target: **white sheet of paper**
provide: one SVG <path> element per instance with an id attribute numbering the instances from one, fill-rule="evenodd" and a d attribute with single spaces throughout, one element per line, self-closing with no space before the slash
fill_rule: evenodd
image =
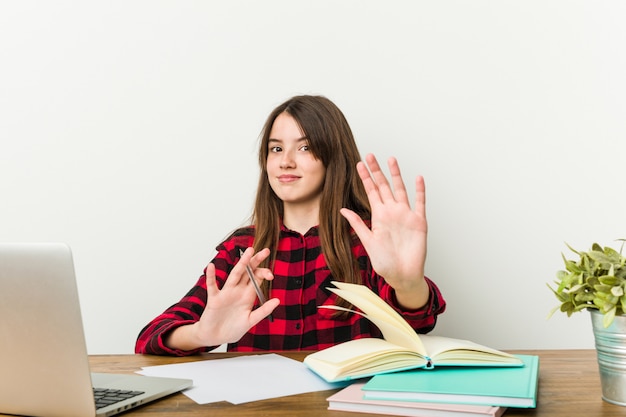
<path id="1" fill-rule="evenodd" d="M 327 390 L 341 387 L 341 384 L 329 384 L 310 370 L 301 362 L 275 354 L 260 354 L 221 359 L 205 360 L 192 362 L 146 367 L 136 373 L 143 375 L 193 379 L 194 386 L 182 392 L 198 404 L 225 401 L 236 404 L 302 393 Z"/>

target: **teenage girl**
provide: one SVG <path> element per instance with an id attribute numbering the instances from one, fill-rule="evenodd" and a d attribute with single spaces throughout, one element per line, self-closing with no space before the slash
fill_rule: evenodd
<path id="1" fill-rule="evenodd" d="M 334 280 L 366 285 L 401 314 L 417 332 L 426 333 L 434 328 L 437 316 L 445 310 L 445 302 L 436 285 L 424 275 L 427 240 L 427 223 L 425 215 L 425 190 L 423 178 L 417 176 L 414 209 L 410 204 L 397 162 L 393 157 L 388 160 L 390 184 L 373 155 L 367 155 L 362 162 L 350 128 L 342 112 L 327 98 L 319 96 L 296 96 L 277 107 L 269 116 L 262 131 L 259 153 L 260 175 L 251 225 L 237 230 L 217 247 L 217 253 L 193 288 L 179 301 L 153 320 L 141 331 L 136 344 L 136 353 L 184 355 L 211 350 L 225 343 L 229 351 L 280 350 L 319 350 L 341 342 L 364 337 L 381 337 L 381 333 L 371 322 L 359 315 L 318 308 L 323 305 L 348 305 L 327 289 Z M 268 301 L 261 305 L 246 272 L 246 265 L 251 268 Z"/>

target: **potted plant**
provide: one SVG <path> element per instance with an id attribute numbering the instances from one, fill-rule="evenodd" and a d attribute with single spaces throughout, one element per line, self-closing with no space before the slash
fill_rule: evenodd
<path id="1" fill-rule="evenodd" d="M 593 309 L 603 314 L 603 324 L 606 329 L 612 323 L 616 315 L 622 315 L 626 309 L 626 258 L 619 252 L 607 246 L 603 248 L 595 242 L 588 252 L 580 252 L 567 245 L 570 250 L 579 256 L 577 261 L 569 260 L 562 255 L 565 265 L 565 270 L 558 270 L 555 283 L 559 286 L 555 289 L 550 287 L 561 304 L 554 309 L 551 314 L 558 309 L 570 316 L 575 312 L 587 309 Z"/>
<path id="2" fill-rule="evenodd" d="M 586 309 L 590 312 L 600 372 L 603 400 L 626 407 L 626 314 L 626 258 L 622 254 L 622 248 L 618 251 L 612 248 L 594 243 L 588 252 L 578 251 L 567 245 L 570 250 L 577 255 L 578 260 L 569 260 L 562 254 L 566 269 L 557 272 L 555 281 L 556 289 L 548 285 L 560 302 L 552 311 L 550 315 L 559 309 L 569 315 Z M 625 239 L 620 239 L 623 248 Z"/>

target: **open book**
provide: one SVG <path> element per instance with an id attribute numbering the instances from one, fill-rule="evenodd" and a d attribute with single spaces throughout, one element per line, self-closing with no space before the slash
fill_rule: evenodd
<path id="1" fill-rule="evenodd" d="M 468 341 L 438 336 L 418 335 L 401 315 L 368 288 L 362 285 L 337 282 L 332 282 L 337 288 L 328 289 L 360 309 L 361 311 L 348 310 L 338 306 L 325 306 L 319 307 L 350 311 L 364 316 L 375 324 L 383 334 L 384 339 L 366 338 L 348 341 L 308 355 L 304 361 L 307 366 L 327 381 L 333 382 L 360 378 L 385 373 L 418 368 L 430 369 L 436 366 L 524 366 L 523 362 L 516 356 Z"/>

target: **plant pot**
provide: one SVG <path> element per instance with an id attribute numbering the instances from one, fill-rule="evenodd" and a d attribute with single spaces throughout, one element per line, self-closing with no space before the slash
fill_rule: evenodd
<path id="1" fill-rule="evenodd" d="M 605 401 L 622 406 L 626 406 L 626 315 L 620 315 L 616 316 L 612 324 L 606 328 L 603 327 L 603 315 L 595 309 L 590 309 L 592 325 L 594 336 L 602 390 L 602 397 Z"/>

